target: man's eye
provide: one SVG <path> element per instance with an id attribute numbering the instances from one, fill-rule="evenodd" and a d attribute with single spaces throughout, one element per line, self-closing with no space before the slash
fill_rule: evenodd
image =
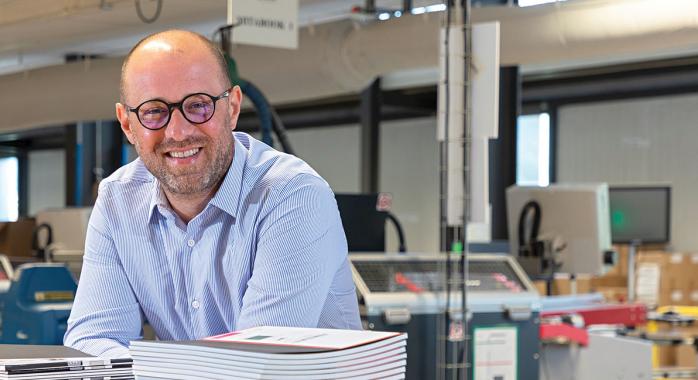
<path id="1" fill-rule="evenodd" d="M 158 108 L 154 108 L 150 109 L 142 110 L 142 114 L 146 116 L 158 116 L 166 113 L 166 109 Z"/>

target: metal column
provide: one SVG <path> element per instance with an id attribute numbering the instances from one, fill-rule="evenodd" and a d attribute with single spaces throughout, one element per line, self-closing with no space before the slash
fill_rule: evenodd
<path id="1" fill-rule="evenodd" d="M 93 173 L 95 153 L 95 123 L 89 122 L 81 122 L 79 123 L 66 126 L 66 138 L 65 142 L 66 162 L 65 168 L 66 172 L 66 206 L 83 206 L 92 204 L 92 185 L 94 181 L 94 173 Z"/>
<path id="2" fill-rule="evenodd" d="M 28 193 L 29 195 L 28 180 L 29 172 L 28 167 L 29 163 L 28 158 L 28 154 L 26 149 L 22 149 L 17 152 L 18 172 L 18 214 L 20 218 L 28 216 Z"/>
<path id="3" fill-rule="evenodd" d="M 361 142 L 361 189 L 362 193 L 377 193 L 379 188 L 380 120 L 382 99 L 381 92 L 381 79 L 377 78 L 361 93 L 360 106 Z"/>
<path id="4" fill-rule="evenodd" d="M 96 186 L 99 181 L 108 176 L 121 166 L 122 156 L 122 139 L 119 124 L 112 120 L 92 122 L 80 122 L 76 124 L 66 126 L 65 141 L 66 163 L 66 206 L 89 206 L 93 204 L 96 196 Z"/>
<path id="5" fill-rule="evenodd" d="M 491 235 L 493 240 L 508 240 L 506 202 L 506 188 L 516 183 L 516 161 L 517 119 L 520 112 L 521 100 L 521 85 L 519 69 L 516 65 L 512 67 L 501 67 L 500 72 L 499 113 L 499 138 L 495 140 L 490 140 L 489 151 L 489 160 L 490 196 L 492 211 Z"/>
<path id="6" fill-rule="evenodd" d="M 122 138 L 123 134 L 117 121 L 113 120 L 103 120 L 96 123 L 97 128 L 96 133 L 96 145 L 95 176 L 97 181 L 107 177 L 121 166 L 122 156 Z"/>

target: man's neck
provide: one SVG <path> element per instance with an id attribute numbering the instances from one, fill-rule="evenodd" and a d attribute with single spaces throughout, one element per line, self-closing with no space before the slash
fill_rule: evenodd
<path id="1" fill-rule="evenodd" d="M 209 192 L 198 194 L 190 194 L 184 195 L 171 193 L 163 188 L 163 190 L 174 212 L 187 224 L 197 215 L 202 212 L 211 199 L 212 199 L 219 187 L 217 186 Z"/>

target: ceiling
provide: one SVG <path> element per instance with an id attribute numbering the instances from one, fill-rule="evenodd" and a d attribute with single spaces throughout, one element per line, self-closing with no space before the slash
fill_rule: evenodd
<path id="1" fill-rule="evenodd" d="M 184 28 L 196 31 L 211 37 L 218 27 L 226 24 L 227 0 L 163 0 L 162 12 L 154 23 L 147 24 L 138 19 L 135 0 L 0 0 L 0 75 L 16 72 L 38 67 L 64 63 L 66 54 L 81 54 L 107 56 L 123 56 L 135 42 L 148 34 L 168 28 Z M 299 23 L 304 26 L 320 24 L 350 17 L 352 8 L 364 4 L 364 0 L 300 0 Z M 143 13 L 147 17 L 154 15 L 157 8 L 157 0 L 140 0 Z M 376 3 L 383 8 L 400 9 L 402 0 L 380 0 Z M 438 0 L 413 0 L 414 7 L 441 2 Z"/>
<path id="2" fill-rule="evenodd" d="M 694 55 L 698 53 L 698 0 L 573 0 L 554 4 L 518 9 L 514 7 L 476 7 L 473 11 L 474 21 L 499 20 L 502 24 L 502 53 L 506 54 L 514 49 L 516 58 L 507 62 L 520 64 L 524 72 L 539 72 L 579 66 L 585 67 L 658 58 Z M 158 0 L 0 0 L 0 76 L 32 69 L 65 63 L 66 54 L 80 54 L 110 57 L 123 56 L 136 41 L 151 33 L 170 28 L 187 28 L 211 37 L 217 28 L 226 23 L 227 0 L 163 0 L 162 12 L 154 23 L 147 24 L 138 19 L 135 3 L 140 1 L 144 15 L 154 15 Z M 352 17 L 358 25 L 366 23 L 350 11 L 365 4 L 365 0 L 300 0 L 299 24 L 311 27 Z M 403 0 L 376 0 L 376 6 L 385 9 L 400 9 Z M 595 52 L 596 46 L 617 41 L 621 47 Z M 412 0 L 415 7 L 442 3 L 442 0 Z M 622 41 L 627 37 L 637 37 L 648 43 L 636 41 Z M 561 54 L 546 54 L 554 48 Z"/>
<path id="3" fill-rule="evenodd" d="M 226 0 L 165 0 L 161 15 L 153 24 L 145 24 L 137 17 L 134 0 L 0 0 L 0 115 L 0 131 L 10 131 L 84 120 L 96 120 L 113 117 L 113 105 L 118 96 L 121 58 L 136 41 L 150 33 L 170 28 L 185 28 L 211 36 L 218 27 L 225 24 Z M 438 77 L 439 37 L 444 21 L 443 12 L 395 18 L 384 21 L 359 17 L 351 13 L 352 7 L 362 5 L 364 0 L 300 0 L 299 49 L 294 50 L 238 45 L 232 50 L 241 74 L 262 89 L 273 104 L 296 104 L 356 93 L 377 76 L 395 88 L 435 84 Z M 501 6 L 473 8 L 473 23 L 496 21 L 500 23 L 500 65 L 518 65 L 525 75 L 555 73 L 565 70 L 674 57 L 698 57 L 698 0 L 572 0 L 547 5 L 524 8 Z M 105 58 L 66 63 L 65 54 L 98 55 Z M 36 101 L 37 93 L 50 100 L 29 113 L 17 113 Z M 398 9 L 402 0 L 377 0 L 378 6 Z M 152 14 L 156 4 L 154 0 L 141 0 L 145 14 Z M 415 6 L 429 5 L 440 0 L 412 0 Z M 476 71 L 478 63 L 476 55 L 473 60 Z"/>

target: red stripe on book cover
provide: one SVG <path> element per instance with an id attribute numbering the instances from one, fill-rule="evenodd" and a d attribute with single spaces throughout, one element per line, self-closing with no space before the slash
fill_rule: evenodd
<path id="1" fill-rule="evenodd" d="M 238 332 L 228 332 L 230 333 L 226 333 L 213 336 L 202 339 L 204 340 L 214 340 L 223 338 L 231 336 L 241 334 Z"/>

